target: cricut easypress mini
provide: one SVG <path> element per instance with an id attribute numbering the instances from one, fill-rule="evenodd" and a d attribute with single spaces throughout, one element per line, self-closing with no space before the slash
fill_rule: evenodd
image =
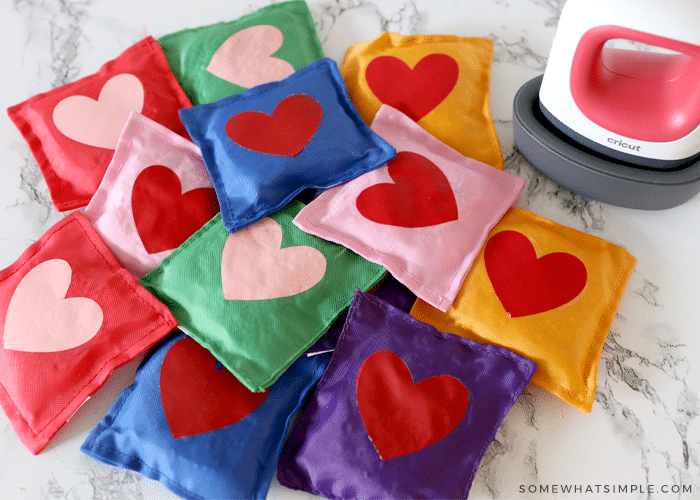
<path id="1" fill-rule="evenodd" d="M 700 191 L 700 3 L 695 0 L 670 0 L 660 3 L 655 0 L 568 0 L 562 12 L 544 75 L 527 82 L 517 93 L 514 102 L 514 121 L 515 141 L 521 153 L 536 168 L 563 186 L 600 201 L 631 208 L 660 209 L 676 206 L 688 200 Z M 625 41 L 631 48 L 617 48 L 613 46 L 616 41 Z"/>

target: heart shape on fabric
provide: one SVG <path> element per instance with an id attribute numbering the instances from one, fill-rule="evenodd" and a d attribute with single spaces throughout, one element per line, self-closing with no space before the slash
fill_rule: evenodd
<path id="1" fill-rule="evenodd" d="M 251 392 L 230 372 L 222 366 L 217 367 L 217 361 L 211 353 L 189 336 L 174 343 L 166 354 L 162 364 L 160 375 L 160 388 L 161 400 L 167 422 L 174 437 L 181 438 L 211 432 L 233 424 L 242 420 L 255 411 L 267 397 L 268 391 L 257 393 Z"/>
<path id="2" fill-rule="evenodd" d="M 327 264 L 324 254 L 317 249 L 309 246 L 296 246 L 281 248 L 283 233 L 279 224 L 271 218 L 267 217 L 254 224 L 229 235 L 223 249 L 221 266 L 223 294 L 226 300 L 263 300 L 294 296 L 311 288 L 321 281 L 325 274 Z"/>
<path id="3" fill-rule="evenodd" d="M 180 179 L 174 171 L 164 165 L 153 165 L 144 169 L 137 177 L 133 185 L 131 197 L 133 217 L 138 234 L 147 252 L 151 254 L 176 248 L 220 211 L 214 188 L 206 187 L 193 189 L 182 194 Z"/>
<path id="4" fill-rule="evenodd" d="M 396 157 L 387 163 L 388 171 L 394 183 L 383 183 L 372 185 L 361 192 L 356 200 L 356 207 L 365 218 L 380 224 L 412 228 L 432 226 L 458 219 L 458 209 L 452 188 L 445 174 L 429 159 L 419 154 L 408 151 L 397 152 Z"/>
<path id="5" fill-rule="evenodd" d="M 54 352 L 67 350 L 82 345 L 94 337 L 100 329 L 104 318 L 103 310 L 94 300 L 83 297 L 65 298 L 72 279 L 72 270 L 69 263 L 61 259 L 53 259 L 42 262 L 30 270 L 22 279 L 14 291 L 8 307 L 4 328 L 3 343 L 5 349 L 32 352 Z"/>
<path id="6" fill-rule="evenodd" d="M 538 258 L 534 246 L 526 236 L 516 231 L 508 230 L 493 235 L 488 241 L 484 250 L 484 259 L 487 272 L 495 292 L 504 308 L 511 318 L 526 316 L 548 311 L 564 305 L 578 296 L 585 287 L 587 280 L 587 271 L 583 262 L 572 254 L 561 252 L 551 253 Z"/>
<path id="7" fill-rule="evenodd" d="M 277 104 L 272 115 L 256 111 L 247 111 L 232 116 L 225 125 L 225 131 L 229 138 L 244 148 L 262 153 L 281 156 L 297 156 L 310 141 L 321 124 L 323 112 L 321 106 L 316 99 L 304 94 L 295 94 L 285 98 Z"/>
<path id="8" fill-rule="evenodd" d="M 466 413 L 469 402 L 469 393 L 461 381 L 449 375 L 435 375 L 414 384 L 410 370 L 402 358 L 393 352 L 382 350 L 368 356 L 362 364 L 357 377 L 356 396 L 361 419 L 374 446 L 382 460 L 388 460 L 420 450 L 444 438 L 457 427 Z"/>
<path id="9" fill-rule="evenodd" d="M 111 77 L 101 89 L 97 100 L 83 95 L 74 95 L 63 99 L 55 107 L 53 111 L 53 120 L 57 129 L 66 136 L 73 140 L 87 145 L 109 149 L 115 149 L 121 132 L 128 118 L 131 111 L 141 112 L 144 104 L 144 88 L 138 77 L 128 73 L 124 73 Z"/>
<path id="10" fill-rule="evenodd" d="M 451 56 L 439 53 L 426 55 L 412 69 L 401 59 L 391 56 L 381 56 L 372 60 L 367 67 L 365 73 L 366 80 L 371 90 L 381 102 L 397 109 L 416 121 L 421 119 L 436 107 L 449 95 L 456 84 L 459 76 L 459 65 Z"/>
<path id="11" fill-rule="evenodd" d="M 258 25 L 246 28 L 230 36 L 215 52 L 206 70 L 217 77 L 239 86 L 249 88 L 262 84 L 281 80 L 294 73 L 295 69 L 290 63 L 282 59 L 270 57 L 280 49 L 284 41 L 283 33 L 276 27 L 269 25 Z"/>

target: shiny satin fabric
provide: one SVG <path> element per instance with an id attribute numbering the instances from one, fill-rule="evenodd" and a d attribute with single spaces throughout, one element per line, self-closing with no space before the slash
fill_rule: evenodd
<path id="1" fill-rule="evenodd" d="M 381 299 L 397 309 L 405 312 L 409 312 L 417 297 L 407 288 L 388 272 L 379 283 L 368 292 Z M 334 350 L 344 326 L 347 315 L 347 310 L 338 317 L 328 330 L 307 352 L 307 354 L 330 351 Z"/>
<path id="2" fill-rule="evenodd" d="M 136 112 L 132 112 L 122 132 L 113 158 L 98 189 L 86 208 L 84 213 L 121 263 L 138 279 L 156 267 L 160 262 L 219 211 L 216 195 L 197 146 L 157 123 Z"/>
<path id="3" fill-rule="evenodd" d="M 349 180 L 378 167 L 395 156 L 395 150 L 366 126 L 353 107 L 334 61 L 323 58 L 303 68 L 282 81 L 265 84 L 213 103 L 181 110 L 181 119 L 200 149 L 218 196 L 224 227 L 230 232 L 236 231 L 283 207 L 305 188 L 327 188 Z"/>
<path id="4" fill-rule="evenodd" d="M 322 193 L 299 213 L 293 222 L 304 231 L 346 246 L 371 261 L 386 267 L 389 272 L 419 297 L 442 311 L 447 311 L 460 289 L 465 277 L 491 229 L 516 200 L 525 185 L 524 179 L 495 169 L 483 163 L 467 158 L 434 137 L 397 109 L 384 105 L 376 115 L 370 128 L 397 149 L 397 157 L 381 167 Z"/>
<path id="5" fill-rule="evenodd" d="M 119 264 L 83 215 L 79 212 L 74 212 L 53 226 L 14 263 L 0 272 L 0 403 L 22 443 L 34 454 L 39 453 L 86 399 L 103 385 L 113 370 L 135 358 L 170 332 L 178 324 L 169 310 L 149 293 Z"/>
<path id="6" fill-rule="evenodd" d="M 189 499 L 230 498 L 265 499 L 292 416 L 300 407 L 307 393 L 318 381 L 330 359 L 329 354 L 301 358 L 244 414 L 228 418 L 248 395 L 237 392 L 235 387 L 217 383 L 214 379 L 226 375 L 224 368 L 214 370 L 216 359 L 205 351 L 200 355 L 203 363 L 186 379 L 201 379 L 195 384 L 164 378 L 167 363 L 187 363 L 188 350 L 177 359 L 170 360 L 171 356 L 190 339 L 181 332 L 176 331 L 151 350 L 137 370 L 135 382 L 121 393 L 104 418 L 93 430 L 81 447 L 82 452 L 101 462 L 136 471 L 161 483 L 180 497 Z M 201 433 L 174 437 L 172 429 L 176 417 L 191 421 L 186 429 L 199 429 Z M 166 413 L 164 389 L 171 385 L 178 389 L 175 398 L 176 409 Z M 199 403 L 209 399 L 209 408 L 202 408 Z M 223 418 L 223 427 L 216 423 L 216 418 Z M 187 347 L 191 356 L 198 354 Z M 211 410 L 205 418 L 205 410 Z"/>
<path id="7" fill-rule="evenodd" d="M 220 215 L 216 216 L 141 280 L 143 286 L 170 308 L 183 330 L 205 347 L 250 390 L 260 393 L 277 380 L 285 370 L 329 329 L 333 322 L 349 305 L 356 287 L 366 291 L 373 288 L 386 273 L 385 269 L 364 259 L 346 248 L 305 233 L 294 226 L 291 221 L 304 205 L 296 200 L 283 209 L 246 228 L 230 235 L 223 226 Z"/>
<path id="8" fill-rule="evenodd" d="M 324 57 L 311 14 L 305 1 L 288 1 L 267 6 L 235 20 L 180 31 L 162 36 L 158 40 L 175 75 L 194 105 L 213 102 L 228 96 L 240 93 L 253 86 L 282 79 L 292 72 Z"/>
<path id="9" fill-rule="evenodd" d="M 486 342 L 506 347 L 538 364 L 532 381 L 581 411 L 590 412 L 595 398 L 597 368 L 603 345 L 636 259 L 623 248 L 596 237 L 561 225 L 521 209 L 512 208 L 491 232 L 486 244 L 467 277 L 452 307 L 445 314 L 419 300 L 411 310 L 411 315 L 440 329 L 480 342 Z"/>
<path id="10" fill-rule="evenodd" d="M 349 47 L 340 69 L 350 96 L 363 119 L 369 124 L 382 104 L 387 104 L 409 115 L 422 127 L 438 139 L 466 156 L 503 170 L 503 158 L 489 109 L 490 70 L 493 53 L 493 41 L 485 38 L 444 35 L 417 35 L 405 36 L 384 31 L 377 38 Z"/>
<path id="11" fill-rule="evenodd" d="M 535 368 L 534 363 L 500 347 L 475 343 L 454 335 L 442 333 L 375 297 L 358 291 L 350 308 L 344 329 L 330 363 L 311 400 L 284 446 L 277 469 L 278 480 L 282 485 L 330 498 L 466 498 L 481 459 L 507 412 L 527 385 Z"/>
<path id="12" fill-rule="evenodd" d="M 150 36 L 128 48 L 116 58 L 106 63 L 95 73 L 68 84 L 38 95 L 8 109 L 8 114 L 27 142 L 44 176 L 55 208 L 60 212 L 86 206 L 97 189 L 114 153 L 119 134 L 132 110 L 137 111 L 181 135 L 188 138 L 177 111 L 191 105 L 187 96 L 176 80 L 158 43 Z"/>

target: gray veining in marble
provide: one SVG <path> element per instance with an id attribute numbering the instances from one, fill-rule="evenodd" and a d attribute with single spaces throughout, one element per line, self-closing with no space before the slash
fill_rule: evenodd
<path id="1" fill-rule="evenodd" d="M 43 177 L 35 160 L 29 153 L 25 158 L 25 162 L 20 169 L 20 188 L 26 195 L 28 201 L 24 203 L 32 203 L 38 205 L 43 213 L 42 222 L 47 222 L 55 217 L 55 213 L 48 189 Z M 14 206 L 16 206 L 21 202 L 15 202 Z"/>
<path id="2" fill-rule="evenodd" d="M 550 17 L 544 20 L 544 26 L 549 27 L 556 27 L 562 10 L 566 0 L 527 0 L 538 6 L 543 7 L 550 12 Z"/>
<path id="3" fill-rule="evenodd" d="M 50 69 L 53 74 L 53 79 L 50 83 L 51 89 L 74 81 L 80 73 L 80 67 L 75 63 L 83 40 L 82 27 L 88 15 L 86 8 L 92 4 L 92 0 L 64 0 L 58 1 L 14 0 L 14 9 L 26 15 L 27 23 L 27 46 L 31 43 L 34 26 L 48 25 L 50 43 L 48 47 L 48 52 L 51 57 Z"/>
<path id="4" fill-rule="evenodd" d="M 521 37 L 514 41 L 509 41 L 496 34 L 492 33 L 487 36 L 494 41 L 494 56 L 493 61 L 497 64 L 513 64 L 522 67 L 529 68 L 538 72 L 544 72 L 546 65 L 547 57 L 537 53 L 529 44 L 525 37 Z"/>
<path id="5" fill-rule="evenodd" d="M 650 281 L 646 279 L 642 279 L 642 283 L 640 287 L 630 292 L 635 295 L 644 299 L 650 306 L 663 308 L 663 305 L 659 302 L 659 298 L 657 296 L 659 291 L 659 287 Z"/>
<path id="6" fill-rule="evenodd" d="M 634 347 L 625 345 L 632 340 L 613 330 L 608 335 L 601 358 L 606 374 L 603 385 L 598 391 L 596 401 L 611 415 L 618 426 L 619 431 L 639 446 L 649 483 L 654 483 L 652 464 L 656 458 L 664 461 L 671 481 L 688 484 L 697 479 L 697 472 L 700 468 L 700 456 L 695 452 L 691 454 L 688 439 L 688 426 L 700 416 L 700 402 L 697 392 L 689 387 L 686 378 L 688 374 L 689 362 L 687 346 L 678 340 L 677 333 L 670 324 L 651 324 L 638 333 L 644 342 L 638 342 Z M 630 398 L 626 393 L 631 390 L 643 398 L 641 406 L 637 401 L 636 410 L 623 402 Z M 652 413 L 653 425 L 638 417 L 637 413 Z M 663 392 L 658 391 L 654 388 L 659 385 L 659 377 L 663 377 Z M 658 437 L 661 430 L 669 431 L 663 433 L 663 438 Z M 669 435 L 675 433 L 674 439 L 670 440 Z"/>
<path id="7" fill-rule="evenodd" d="M 320 4 L 314 7 L 313 12 L 319 38 L 323 44 L 328 42 L 330 33 L 344 16 L 355 11 L 363 17 L 371 18 L 378 23 L 380 31 L 390 31 L 406 35 L 416 33 L 417 26 L 423 21 L 414 1 L 406 2 L 397 10 L 389 11 L 379 4 L 365 0 L 341 0 L 336 2 Z"/>
<path id="8" fill-rule="evenodd" d="M 603 231 L 605 227 L 605 220 L 604 209 L 602 204 L 572 192 L 556 183 L 538 172 L 528 163 L 524 159 L 517 149 L 513 149 L 508 155 L 504 154 L 504 170 L 508 172 L 526 179 L 527 183 L 518 205 L 525 208 L 535 203 L 538 199 L 543 197 L 549 202 L 554 203 L 560 210 L 578 220 L 580 230 L 589 231 Z"/>
<path id="9" fill-rule="evenodd" d="M 66 490 L 54 476 L 50 478 L 41 486 L 41 500 L 141 500 L 145 498 L 141 489 L 140 484 L 143 479 L 139 474 L 127 470 L 116 468 L 109 468 L 105 474 L 101 474 L 91 469 L 78 469 L 76 474 L 85 478 Z"/>

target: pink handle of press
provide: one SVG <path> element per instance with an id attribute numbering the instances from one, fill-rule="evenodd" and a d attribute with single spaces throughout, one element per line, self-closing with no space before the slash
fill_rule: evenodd
<path id="1" fill-rule="evenodd" d="M 570 76 L 570 87 L 574 101 L 585 116 L 602 127 L 616 134 L 633 139 L 652 142 L 670 142 L 686 136 L 700 124 L 700 47 L 688 43 L 622 27 L 605 25 L 591 29 L 581 37 L 573 58 Z M 667 54 L 605 47 L 605 43 L 612 39 L 624 39 L 672 50 L 679 54 Z"/>

